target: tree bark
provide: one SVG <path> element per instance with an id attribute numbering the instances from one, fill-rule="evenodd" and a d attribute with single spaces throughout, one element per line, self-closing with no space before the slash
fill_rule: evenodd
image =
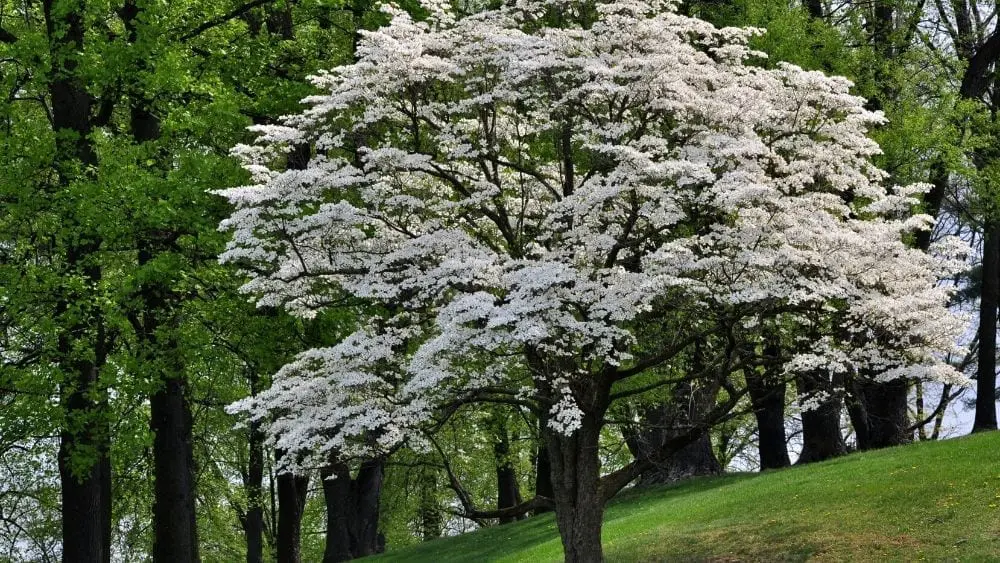
<path id="1" fill-rule="evenodd" d="M 57 344 L 58 363 L 64 374 L 60 387 L 60 400 L 63 416 L 58 457 L 62 506 L 62 557 L 64 562 L 109 562 L 111 554 L 111 466 L 109 456 L 109 430 L 100 376 L 107 354 L 102 314 L 90 296 L 64 286 L 53 313 L 60 323 L 77 302 L 83 305 L 79 314 L 73 314 L 65 326 L 61 326 Z M 47 82 L 56 147 L 53 163 L 58 175 L 58 188 L 68 190 L 79 178 L 89 176 L 98 162 L 92 142 L 91 100 L 85 80 L 78 71 L 78 56 L 83 51 L 86 28 L 84 20 L 85 6 L 82 0 L 71 6 L 57 0 L 42 0 L 51 65 Z M 93 259 L 100 246 L 98 235 L 79 227 L 77 240 L 68 243 L 65 249 L 65 277 L 82 277 L 84 287 L 97 287 L 102 275 L 101 267 Z M 72 209 L 57 209 L 66 223 L 79 226 Z"/>
<path id="2" fill-rule="evenodd" d="M 822 392 L 828 395 L 818 407 L 802 412 L 803 446 L 797 465 L 824 460 L 846 454 L 846 448 L 840 426 L 840 416 L 843 405 L 835 384 L 826 376 L 818 374 L 804 374 L 797 377 L 798 394 L 810 397 Z"/>
<path id="3" fill-rule="evenodd" d="M 521 496 L 516 474 L 510 456 L 510 446 L 506 428 L 501 426 L 499 435 L 494 445 L 495 468 L 498 494 L 497 499 L 497 509 L 501 510 L 515 506 L 522 502 Z M 498 519 L 501 524 L 517 521 L 518 517 L 510 516 Z"/>
<path id="4" fill-rule="evenodd" d="M 979 341 L 976 408 L 973 428 L 973 432 L 997 430 L 996 397 L 997 310 L 1000 297 L 1000 223 L 993 221 L 986 226 L 983 247 L 982 286 L 980 307 Z"/>
<path id="5" fill-rule="evenodd" d="M 264 563 L 264 546 L 263 539 L 264 529 L 263 506 L 264 444 L 264 434 L 258 421 L 250 422 L 248 441 L 249 445 L 249 462 L 246 486 L 248 503 L 246 515 L 243 524 L 247 545 L 247 563 Z M 255 388 L 256 379 L 260 376 L 253 374 L 251 378 L 251 389 Z"/>
<path id="6" fill-rule="evenodd" d="M 151 415 L 151 427 L 154 433 L 154 530 L 153 561 L 166 563 L 199 562 L 195 508 L 194 483 L 195 476 L 191 440 L 191 415 L 186 396 L 186 380 L 182 377 L 171 377 L 162 382 L 161 388 L 150 397 Z"/>
<path id="7" fill-rule="evenodd" d="M 535 478 L 534 491 L 536 497 L 554 498 L 552 482 L 552 473 L 548 450 L 544 440 L 544 423 L 541 424 L 540 438 L 535 458 L 535 467 L 536 471 Z M 551 508 L 541 507 L 533 511 L 534 516 L 535 515 L 551 511 Z"/>
<path id="8" fill-rule="evenodd" d="M 439 538 L 443 532 L 443 519 L 437 496 L 437 477 L 435 471 L 431 469 L 424 469 L 420 483 L 421 490 L 420 511 L 419 515 L 420 519 L 421 535 L 423 541 Z"/>
<path id="9" fill-rule="evenodd" d="M 323 563 L 335 563 L 354 559 L 351 543 L 352 516 L 354 511 L 351 500 L 352 479 L 348 467 L 342 463 L 336 463 L 323 468 L 321 472 L 322 484 L 326 509 L 326 542 L 324 552 Z"/>
<path id="10" fill-rule="evenodd" d="M 322 470 L 324 497 L 327 514 L 327 533 L 323 563 L 331 563 L 363 557 L 384 551 L 384 538 L 378 531 L 381 492 L 384 476 L 384 461 L 377 459 L 362 461 L 356 478 L 352 479 L 349 468 L 343 462 L 334 462 Z"/>
<path id="11" fill-rule="evenodd" d="M 584 413 L 581 427 L 570 436 L 566 436 L 552 429 L 546 429 L 545 437 L 550 459 L 557 525 L 564 550 L 564 555 L 566 563 L 601 563 L 603 559 L 601 534 L 604 503 L 601 496 L 600 477 L 600 463 L 598 454 L 600 427 L 600 418 L 591 413 Z"/>
<path id="12" fill-rule="evenodd" d="M 785 425 L 785 406 L 786 384 L 779 374 L 772 371 L 760 375 L 755 369 L 749 369 L 744 372 L 758 429 L 758 450 L 761 470 L 787 467 L 791 464 L 787 449 L 787 439 Z"/>
<path id="13" fill-rule="evenodd" d="M 276 541 L 277 563 L 301 563 L 301 521 L 307 496 L 309 477 L 305 475 L 297 475 L 285 472 L 277 475 L 278 517 L 277 536 Z M 275 457 L 280 460 L 284 453 L 278 450 Z"/>
<path id="14" fill-rule="evenodd" d="M 908 405 L 908 381 L 901 378 L 886 382 L 864 381 L 861 386 L 867 417 L 867 447 L 862 449 L 876 449 L 905 444 L 912 441 L 912 436 L 909 430 Z"/>
<path id="15" fill-rule="evenodd" d="M 701 432 L 688 443 L 675 450 L 669 446 L 675 439 L 701 424 L 705 415 L 714 405 L 720 386 L 715 382 L 707 381 L 696 387 L 691 381 L 676 384 L 669 402 L 646 410 L 642 415 L 642 427 L 636 430 L 626 441 L 636 459 L 654 460 L 651 469 L 642 473 L 639 480 L 639 485 L 648 485 L 668 483 L 695 476 L 720 474 L 723 470 L 715 454 L 708 431 Z M 692 371 L 697 372 L 703 369 L 700 350 L 696 349 L 695 357 L 692 363 Z"/>

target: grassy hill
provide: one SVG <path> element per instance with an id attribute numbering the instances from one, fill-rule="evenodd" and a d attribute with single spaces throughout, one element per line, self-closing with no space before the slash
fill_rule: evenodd
<path id="1" fill-rule="evenodd" d="M 626 492 L 607 508 L 603 536 L 606 557 L 610 561 L 914 561 L 925 560 L 1000 561 L 1000 432 L 858 454 L 818 464 L 759 474 L 746 474 L 694 480 L 677 486 Z M 529 561 L 559 561 L 563 555 L 551 514 L 512 524 L 421 544 L 385 554 L 378 561 L 432 562 Z"/>

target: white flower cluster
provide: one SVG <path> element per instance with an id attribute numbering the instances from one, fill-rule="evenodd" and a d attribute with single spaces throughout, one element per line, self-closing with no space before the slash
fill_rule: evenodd
<path id="1" fill-rule="evenodd" d="M 243 290 L 306 316 L 345 293 L 382 305 L 380 318 L 336 347 L 308 352 L 276 375 L 274 389 L 236 407 L 266 421 L 286 449 L 331 451 L 391 446 L 439 407 L 499 386 L 520 397 L 526 380 L 542 390 L 560 377 L 568 383 L 546 406 L 552 428 L 572 434 L 582 416 L 573 381 L 632 366 L 661 341 L 640 330 L 648 320 L 689 315 L 693 332 L 722 317 L 750 327 L 771 316 L 824 312 L 838 319 L 812 354 L 799 356 L 787 367 L 863 366 L 882 376 L 960 377 L 936 357 L 952 345 L 963 324 L 946 310 L 947 290 L 935 282 L 958 265 L 955 245 L 925 254 L 903 244 L 904 232 L 931 224 L 931 217 L 905 218 L 921 186 L 887 191 L 870 157 L 879 151 L 865 129 L 883 119 L 849 92 L 850 82 L 784 64 L 770 70 L 751 65 L 748 38 L 758 30 L 724 29 L 675 13 L 672 1 L 611 0 L 599 3 L 597 21 L 587 26 L 543 27 L 538 14 L 555 9 L 575 14 L 575 0 L 525 1 L 457 19 L 437 0 L 426 4 L 432 18 L 420 22 L 390 7 L 391 24 L 363 35 L 356 62 L 313 77 L 321 93 L 305 100 L 309 108 L 278 125 L 258 127 L 258 143 L 235 149 L 253 176 L 253 185 L 222 191 L 237 209 L 222 226 L 234 234 L 222 260 L 244 265 L 251 278 Z M 284 169 L 285 153 L 299 143 L 310 143 L 315 153 L 306 170 Z"/>

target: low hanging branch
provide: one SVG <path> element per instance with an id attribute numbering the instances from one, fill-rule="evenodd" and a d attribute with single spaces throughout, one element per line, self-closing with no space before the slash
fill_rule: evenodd
<path id="1" fill-rule="evenodd" d="M 452 511 L 455 515 L 475 521 L 481 524 L 483 520 L 517 517 L 522 516 L 542 508 L 554 509 L 554 500 L 542 496 L 538 496 L 514 506 L 495 510 L 481 510 L 476 508 L 470 494 L 462 485 L 458 477 L 453 470 L 443 449 L 432 437 L 427 437 L 439 454 L 448 479 L 449 486 L 455 493 L 463 509 L 462 511 Z"/>

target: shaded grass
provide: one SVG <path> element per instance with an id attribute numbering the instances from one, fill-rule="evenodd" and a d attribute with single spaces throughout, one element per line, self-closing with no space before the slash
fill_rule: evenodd
<path id="1" fill-rule="evenodd" d="M 856 454 L 828 462 L 760 474 L 742 474 L 693 480 L 676 486 L 627 491 L 614 501 L 606 511 L 602 541 L 608 561 L 762 561 L 1000 561 L 1000 432 Z M 562 551 L 552 514 L 508 525 L 489 528 L 465 535 L 428 542 L 384 554 L 378 560 L 438 563 L 476 561 L 538 562 L 561 561 Z"/>

